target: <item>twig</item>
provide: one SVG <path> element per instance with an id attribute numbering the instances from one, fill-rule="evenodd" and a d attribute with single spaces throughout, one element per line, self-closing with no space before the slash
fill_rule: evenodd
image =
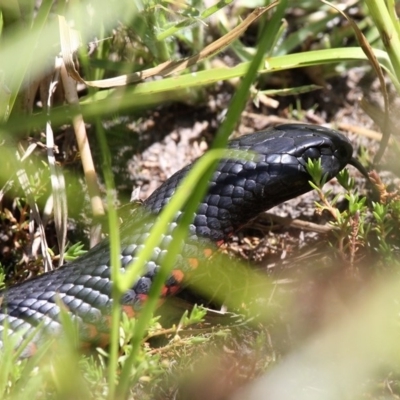
<path id="1" fill-rule="evenodd" d="M 93 214 L 96 218 L 105 214 L 99 188 L 94 164 L 90 149 L 89 142 L 82 114 L 79 109 L 79 100 L 76 87 L 76 82 L 68 74 L 64 62 L 61 63 L 61 76 L 65 93 L 65 97 L 74 110 L 73 123 L 75 133 L 78 146 L 81 156 L 82 164 L 88 189 Z M 93 226 L 92 227 L 90 242 L 91 248 L 101 240 L 101 232 L 100 225 L 98 224 Z"/>

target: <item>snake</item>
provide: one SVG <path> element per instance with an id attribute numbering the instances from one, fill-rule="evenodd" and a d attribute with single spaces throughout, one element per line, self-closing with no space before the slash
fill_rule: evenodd
<path id="1" fill-rule="evenodd" d="M 188 234 L 175 261 L 173 270 L 164 284 L 160 297 L 165 298 L 175 294 L 183 288 L 188 275 L 222 243 L 226 241 L 240 228 L 256 218 L 260 213 L 293 198 L 312 190 L 307 164 L 309 159 L 320 161 L 322 173 L 327 181 L 333 178 L 348 164 L 356 165 L 357 161 L 352 155 L 353 148 L 349 140 L 340 132 L 320 126 L 307 124 L 285 124 L 230 140 L 227 146 L 227 153 L 219 162 L 208 184 L 207 192 L 197 208 L 188 229 Z M 109 240 L 105 239 L 82 256 L 54 270 L 12 286 L 0 292 L 0 349 L 3 345 L 3 334 L 17 338 L 14 344 L 17 349 L 25 338 L 33 336 L 21 357 L 27 357 L 34 354 L 44 337 L 61 335 L 63 329 L 60 316 L 61 308 L 65 309 L 79 326 L 79 336 L 83 343 L 92 343 L 108 345 L 110 322 L 110 311 L 113 303 L 110 259 Z M 122 270 L 128 268 L 135 260 L 159 214 L 168 203 L 182 181 L 192 168 L 191 164 L 176 172 L 148 197 L 138 211 L 120 227 L 121 239 L 120 257 Z M 150 289 L 168 251 L 175 230 L 182 216 L 181 210 L 168 225 L 158 245 L 153 250 L 141 274 L 122 298 L 122 310 L 131 318 L 136 318 L 148 297 Z M 249 157 L 238 157 L 238 150 L 245 152 Z"/>

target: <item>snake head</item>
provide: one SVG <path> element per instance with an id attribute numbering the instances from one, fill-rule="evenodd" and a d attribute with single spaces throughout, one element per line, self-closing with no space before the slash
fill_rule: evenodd
<path id="1" fill-rule="evenodd" d="M 199 214 L 205 216 L 195 217 L 208 227 L 200 230 L 202 235 L 215 239 L 224 238 L 248 221 L 254 218 L 261 212 L 269 209 L 283 202 L 312 190 L 309 183 L 312 179 L 306 168 L 308 160 L 321 160 L 322 173 L 327 176 L 328 180 L 336 176 L 352 159 L 353 148 L 348 139 L 339 132 L 318 126 L 302 124 L 285 124 L 277 127 L 238 138 L 229 143 L 229 149 L 249 151 L 255 155 L 253 160 L 240 160 L 236 158 L 221 160 L 210 186 L 208 194 L 199 208 Z"/>
<path id="2" fill-rule="evenodd" d="M 284 125 L 280 126 L 290 132 L 294 129 L 295 134 L 304 132 L 297 140 L 299 140 L 298 150 L 294 152 L 297 156 L 299 163 L 305 168 L 309 159 L 314 160 L 321 160 L 322 171 L 327 174 L 328 179 L 335 177 L 352 159 L 353 148 L 349 140 L 339 132 L 324 127 L 301 124 L 300 126 L 292 125 Z"/>
<path id="3" fill-rule="evenodd" d="M 351 143 L 344 135 L 334 130 L 319 126 L 304 124 L 284 124 L 271 129 L 240 138 L 240 147 L 249 146 L 248 150 L 252 151 L 265 157 L 265 161 L 270 165 L 270 174 L 275 176 L 288 177 L 301 171 L 306 173 L 306 166 L 309 159 L 314 160 L 321 160 L 321 165 L 323 174 L 327 174 L 328 179 L 335 177 L 345 166 L 351 162 L 353 150 Z"/>

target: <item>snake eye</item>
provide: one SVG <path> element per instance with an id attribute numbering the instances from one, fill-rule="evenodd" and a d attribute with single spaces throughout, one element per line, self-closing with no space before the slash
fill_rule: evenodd
<path id="1" fill-rule="evenodd" d="M 303 153 L 302 158 L 305 160 L 311 159 L 312 160 L 316 160 L 320 158 L 321 154 L 320 150 L 318 148 L 312 147 L 313 148 L 309 148 Z"/>

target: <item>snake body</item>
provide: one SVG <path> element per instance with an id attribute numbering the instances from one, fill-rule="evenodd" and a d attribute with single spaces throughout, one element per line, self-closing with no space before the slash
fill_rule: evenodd
<path id="1" fill-rule="evenodd" d="M 341 133 L 321 127 L 301 124 L 287 124 L 231 140 L 227 149 L 247 151 L 255 156 L 249 161 L 228 156 L 220 161 L 209 183 L 208 192 L 199 205 L 189 229 L 188 238 L 176 260 L 174 268 L 162 291 L 163 297 L 175 294 L 181 287 L 185 276 L 197 266 L 198 261 L 205 258 L 205 246 L 212 247 L 209 243 L 221 243 L 239 228 L 253 219 L 261 212 L 311 190 L 310 177 L 305 167 L 308 159 L 320 159 L 323 172 L 330 180 L 352 160 L 352 145 Z M 111 291 L 109 242 L 105 240 L 78 259 L 56 270 L 11 287 L 0 293 L 2 300 L 0 308 L 0 339 L 6 324 L 8 335 L 14 335 L 18 332 L 23 332 L 18 343 L 41 323 L 44 331 L 51 335 L 60 333 L 62 329 L 60 319 L 60 301 L 79 324 L 80 334 L 83 341 L 106 344 L 109 330 L 109 313 L 112 303 Z M 132 220 L 126 222 L 121 229 L 121 264 L 124 269 L 134 260 L 138 250 L 148 236 L 155 218 L 149 218 L 148 213 L 157 216 L 173 195 L 179 184 L 191 168 L 190 164 L 176 173 L 155 191 L 143 204 L 143 211 L 139 211 Z M 147 261 L 144 272 L 122 298 L 123 308 L 128 315 L 134 317 L 141 308 L 148 295 L 153 280 L 168 250 L 168 245 L 181 216 L 179 212 L 168 227 L 159 246 L 154 248 L 152 257 Z M 40 341 L 43 333 L 38 333 L 27 351 L 27 356 Z"/>

